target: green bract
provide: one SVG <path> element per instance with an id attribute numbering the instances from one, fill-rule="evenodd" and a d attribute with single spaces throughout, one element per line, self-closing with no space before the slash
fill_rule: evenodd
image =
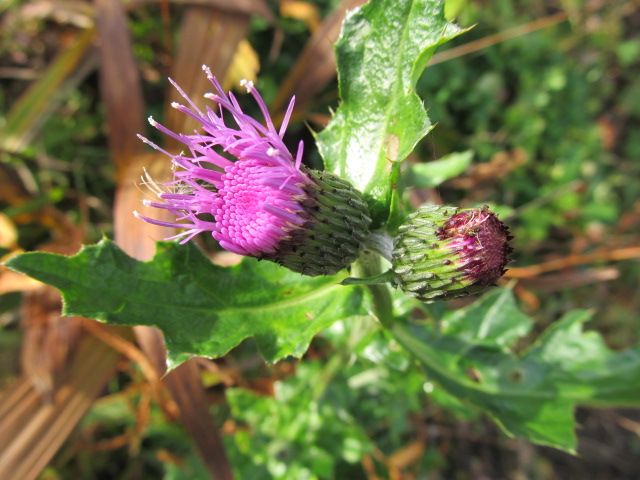
<path id="1" fill-rule="evenodd" d="M 312 182 L 304 188 L 308 197 L 301 202 L 306 220 L 304 225 L 291 231 L 288 238 L 280 242 L 279 248 L 275 254 L 264 256 L 292 270 L 310 276 L 335 274 L 355 261 L 360 253 L 364 240 L 369 233 L 369 226 L 371 222 L 366 205 L 361 194 L 346 181 L 330 173 L 307 169 L 302 169 Z"/>

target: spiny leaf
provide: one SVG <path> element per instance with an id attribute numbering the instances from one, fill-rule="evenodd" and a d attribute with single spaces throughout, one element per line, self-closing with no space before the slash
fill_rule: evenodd
<path id="1" fill-rule="evenodd" d="M 435 48 L 463 31 L 445 20 L 442 0 L 371 0 L 368 4 L 350 13 L 345 21 L 336 48 L 341 103 L 330 125 L 318 135 L 318 145 L 327 169 L 349 180 L 366 196 L 375 224 L 379 225 L 387 219 L 392 191 L 398 172 L 399 162 L 406 158 L 418 142 L 431 128 L 424 106 L 413 89 Z"/>
<path id="2" fill-rule="evenodd" d="M 429 375 L 448 392 L 491 415 L 507 434 L 525 437 L 534 442 L 574 452 L 576 444 L 573 413 L 576 405 L 595 406 L 640 406 L 640 348 L 616 353 L 608 349 L 598 333 L 583 331 L 582 326 L 592 315 L 586 311 L 574 311 L 567 314 L 546 331 L 531 348 L 519 356 L 505 347 L 527 332 L 531 323 L 522 313 L 513 311 L 513 299 L 508 289 L 498 293 L 492 292 L 478 303 L 456 313 L 444 327 L 443 333 L 428 327 L 412 327 L 398 323 L 393 328 L 394 337 L 418 359 Z"/>
<path id="3" fill-rule="evenodd" d="M 248 258 L 234 268 L 224 268 L 213 265 L 195 246 L 160 243 L 155 257 L 150 262 L 140 262 L 129 257 L 110 240 L 102 240 L 99 244 L 85 247 L 76 255 L 69 257 L 39 252 L 22 254 L 7 261 L 7 266 L 56 287 L 63 293 L 65 314 L 95 318 L 111 324 L 157 326 L 163 331 L 173 366 L 193 355 L 220 357 L 247 338 L 253 337 L 265 359 L 272 363 L 289 355 L 300 357 L 306 350 L 313 336 L 336 320 L 360 312 L 361 295 L 357 288 L 337 284 L 345 276 L 305 277 L 271 263 Z"/>

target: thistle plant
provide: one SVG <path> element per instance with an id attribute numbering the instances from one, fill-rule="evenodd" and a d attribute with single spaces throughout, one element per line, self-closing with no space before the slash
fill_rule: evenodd
<path id="1" fill-rule="evenodd" d="M 64 314 L 96 318 L 115 325 L 151 325 L 163 330 L 170 368 L 195 355 L 220 359 L 248 338 L 267 363 L 304 355 L 314 337 L 338 321 L 336 355 L 326 362 L 327 368 L 301 389 L 313 398 L 298 403 L 314 413 L 335 409 L 316 408 L 323 398 L 323 385 L 338 373 L 349 385 L 338 402 L 363 386 L 362 372 L 400 383 L 408 372 L 429 377 L 406 386 L 412 404 L 432 381 L 448 405 L 464 402 L 491 416 L 506 433 L 570 451 L 575 448 L 573 409 L 578 405 L 640 407 L 640 351 L 612 352 L 597 334 L 582 332 L 590 312 L 577 310 L 566 314 L 525 351 L 513 347 L 532 330 L 533 320 L 520 311 L 509 287 L 492 289 L 465 309 L 427 308 L 422 303 L 476 293 L 496 283 L 504 271 L 511 248 L 508 228 L 489 210 L 426 205 L 403 219 L 403 212 L 412 208 L 403 190 L 411 177 L 401 165 L 432 127 L 415 85 L 436 48 L 464 31 L 445 18 L 441 0 L 372 0 L 347 15 L 336 48 L 340 102 L 328 126 L 314 137 L 325 169 L 317 172 L 304 166 L 304 143 L 290 151 L 284 140 L 295 102 L 291 101 L 277 129 L 257 88 L 250 82 L 242 83 L 262 114 L 260 119 L 250 117 L 205 67 L 214 91 L 205 97 L 213 103 L 203 108 L 174 83 L 185 103 L 172 105 L 200 125 L 196 132 L 176 133 L 151 118 L 151 125 L 183 146 L 183 152 L 170 152 L 141 136 L 142 140 L 166 155 L 173 166 L 173 179 L 166 183 L 144 178 L 156 198 L 145 203 L 174 217 L 168 220 L 136 213 L 143 221 L 178 230 L 173 242 L 159 242 L 156 256 L 149 262 L 134 261 L 107 239 L 70 257 L 40 252 L 22 254 L 10 260 L 8 266 L 59 288 L 64 296 Z M 248 257 L 232 268 L 214 266 L 191 240 L 201 234 L 210 234 L 222 248 Z M 368 363 L 359 371 L 357 383 L 347 373 L 348 366 L 365 358 Z M 359 417 L 340 407 L 340 422 L 353 426 Z M 446 168 L 436 176 L 443 182 L 450 173 Z M 374 250 L 375 238 L 386 249 Z M 401 224 L 395 239 L 389 238 Z"/>
<path id="2" fill-rule="evenodd" d="M 284 143 L 283 138 L 293 110 L 295 97 L 291 99 L 279 130 L 275 127 L 262 97 L 251 81 L 240 82 L 253 97 L 264 117 L 264 125 L 245 113 L 232 93 L 226 94 L 207 66 L 202 67 L 215 91 L 204 96 L 219 106 L 218 112 L 209 106 L 203 112 L 174 81 L 170 81 L 188 104 L 173 103 L 172 107 L 193 118 L 201 125 L 201 131 L 191 134 L 175 133 L 153 119 L 148 119 L 151 125 L 184 145 L 189 153 L 172 154 L 140 135 L 141 140 L 170 157 L 175 178 L 167 184 L 159 184 L 147 175 L 145 182 L 160 201 L 145 201 L 145 205 L 170 211 L 175 217 L 174 221 L 158 220 L 133 212 L 138 218 L 157 225 L 180 229 L 180 233 L 169 238 L 185 243 L 201 233 L 210 232 L 223 248 L 237 254 L 272 260 L 295 271 L 309 275 L 333 274 L 348 266 L 357 258 L 371 221 L 362 196 L 346 181 L 328 172 L 313 171 L 302 166 L 303 142 L 299 143 L 294 157 Z"/>

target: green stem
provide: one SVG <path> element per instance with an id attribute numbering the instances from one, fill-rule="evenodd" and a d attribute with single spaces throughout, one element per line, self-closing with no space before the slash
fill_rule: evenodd
<path id="1" fill-rule="evenodd" d="M 377 253 L 390 262 L 392 261 L 393 243 L 393 239 L 385 232 L 371 232 L 365 240 L 365 245 L 367 249 L 372 250 Z"/>
<path id="2" fill-rule="evenodd" d="M 373 284 L 367 286 L 372 296 L 374 312 L 381 324 L 386 328 L 391 328 L 393 321 L 393 306 L 388 284 Z M 369 249 L 364 249 L 354 267 L 358 276 L 367 277 L 374 277 L 384 273 L 382 261 L 381 257 Z"/>
<path id="3" fill-rule="evenodd" d="M 354 347 L 363 335 L 367 333 L 366 329 L 355 329 L 361 332 L 349 340 L 348 344 L 339 349 L 327 363 L 324 367 L 317 381 L 313 387 L 313 398 L 316 400 L 320 399 L 335 376 L 342 369 L 352 353 Z M 393 305 L 389 285 L 385 284 L 366 285 L 372 296 L 374 313 L 377 318 L 384 328 L 390 329 L 393 323 Z M 385 272 L 382 257 L 366 247 L 354 264 L 352 273 L 358 276 L 367 277 L 382 276 Z"/>

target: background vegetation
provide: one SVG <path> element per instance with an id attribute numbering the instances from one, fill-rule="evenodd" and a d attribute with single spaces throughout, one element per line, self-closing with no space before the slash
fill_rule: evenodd
<path id="1" fill-rule="evenodd" d="M 79 318 L 60 318 L 57 293 L 5 269 L 0 271 L 0 471 L 25 478 L 206 478 L 212 470 L 226 478 L 224 451 L 238 478 L 577 478 L 637 478 L 640 424 L 638 411 L 580 409 L 578 457 L 504 436 L 492 423 L 431 384 L 402 351 L 394 350 L 382 333 L 339 322 L 314 341 L 303 362 L 285 361 L 270 367 L 261 362 L 253 343 L 243 344 L 222 360 L 189 362 L 162 380 L 161 342 L 153 331 L 108 328 Z M 640 6 L 637 1 L 574 0 L 470 1 L 447 1 L 447 13 L 463 26 L 477 26 L 441 49 L 417 86 L 437 126 L 411 157 L 411 201 L 417 205 L 425 201 L 494 206 L 514 231 L 516 256 L 508 276 L 521 307 L 534 319 L 537 334 L 571 308 L 590 308 L 597 312 L 589 326 L 603 333 L 609 346 L 617 349 L 637 345 L 639 304 L 640 152 Z M 170 75 L 195 94 L 202 90 L 200 64 L 208 63 L 230 88 L 242 77 L 254 78 L 274 111 L 281 110 L 289 95 L 296 92 L 299 107 L 287 141 L 307 140 L 307 164 L 319 165 L 309 129 L 321 130 L 338 100 L 331 47 L 344 12 L 358 1 L 122 1 L 0 1 L 0 205 L 0 254 L 37 249 L 71 253 L 106 234 L 138 258 L 149 257 L 154 244 L 130 215 L 142 196 L 135 186 L 143 166 L 162 172 L 162 162 L 136 141 L 133 134 L 147 130 L 142 119 L 151 114 L 178 129 L 190 127 L 164 110 L 170 99 L 165 76 Z M 461 308 L 461 301 L 428 307 L 440 311 Z M 445 183 L 433 181 L 434 160 L 445 158 L 437 169 Z M 234 261 L 225 254 L 212 253 L 216 263 Z"/>

